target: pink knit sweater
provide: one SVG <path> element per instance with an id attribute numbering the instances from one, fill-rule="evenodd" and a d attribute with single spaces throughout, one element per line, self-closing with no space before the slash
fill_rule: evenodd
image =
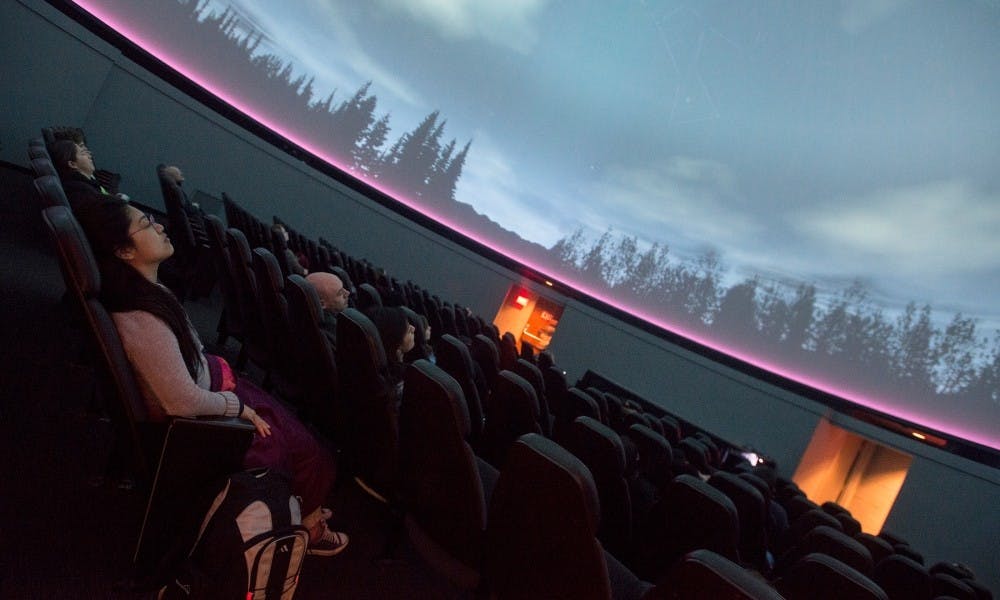
<path id="1" fill-rule="evenodd" d="M 147 312 L 138 310 L 111 314 L 116 326 L 124 348 L 153 419 L 162 419 L 165 415 L 186 417 L 205 416 L 238 416 L 239 401 L 233 392 L 210 392 L 210 377 L 204 356 L 197 381 L 192 380 L 182 357 L 177 339 L 173 333 L 163 321 Z"/>

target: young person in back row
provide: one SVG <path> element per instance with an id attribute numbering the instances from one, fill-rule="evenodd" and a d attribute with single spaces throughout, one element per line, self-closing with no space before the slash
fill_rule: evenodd
<path id="1" fill-rule="evenodd" d="M 310 554 L 331 556 L 342 551 L 348 543 L 348 535 L 328 529 L 326 521 L 332 514 L 322 506 L 333 487 L 336 469 L 332 456 L 292 414 L 254 384 L 235 376 L 222 358 L 203 354 L 201 344 L 180 302 L 158 280 L 159 265 L 173 254 L 173 247 L 163 228 L 151 216 L 111 196 L 104 202 L 86 202 L 74 209 L 99 264 L 102 281 L 101 300 L 111 315 L 152 417 L 178 416 L 187 417 L 215 415 L 241 418 L 255 425 L 256 433 L 244 461 L 246 467 L 269 467 L 290 473 L 292 491 L 302 499 L 303 524 L 311 531 Z"/>

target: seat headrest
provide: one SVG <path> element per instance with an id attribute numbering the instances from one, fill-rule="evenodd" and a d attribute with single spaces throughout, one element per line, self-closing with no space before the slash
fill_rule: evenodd
<path id="1" fill-rule="evenodd" d="M 286 293 L 290 295 L 291 304 L 295 306 L 301 318 L 309 319 L 310 322 L 318 324 L 322 319 L 322 308 L 320 300 L 315 288 L 309 281 L 297 274 L 291 274 L 286 279 L 288 285 L 285 286 Z"/>
<path id="2" fill-rule="evenodd" d="M 282 274 L 276 258 L 270 251 L 262 247 L 258 247 L 253 250 L 252 262 L 259 289 L 263 289 L 265 287 L 273 292 L 282 293 L 284 286 Z"/>
<path id="3" fill-rule="evenodd" d="M 590 535 L 596 535 L 600 517 L 600 504 L 597 489 L 590 471 L 582 462 L 561 446 L 538 434 L 530 433 L 522 436 L 510 447 L 501 477 L 510 472 L 519 473 L 518 480 L 524 483 L 533 482 L 533 485 L 543 485 L 551 488 L 552 493 L 578 498 L 579 505 L 567 509 L 582 509 Z"/>
<path id="4" fill-rule="evenodd" d="M 43 209 L 52 206 L 59 206 L 70 207 L 61 183 L 58 177 L 54 173 L 49 175 L 44 175 L 35 179 L 34 185 L 37 192 Z"/>
<path id="5" fill-rule="evenodd" d="M 405 374 L 404 395 L 403 402 L 432 403 L 436 404 L 445 403 L 448 410 L 454 418 L 463 438 L 468 439 L 471 432 L 471 422 L 467 405 L 461 388 L 457 381 L 442 369 L 424 358 L 413 362 Z M 433 414 L 441 414 L 436 410 Z"/>
<path id="6" fill-rule="evenodd" d="M 621 438 L 613 430 L 591 417 L 583 416 L 576 418 L 571 427 L 572 450 L 586 464 L 591 465 L 595 475 L 599 472 L 607 476 L 623 478 L 626 466 L 626 459 L 624 447 Z"/>
<path id="7" fill-rule="evenodd" d="M 101 282 L 98 267 L 86 237 L 68 206 L 53 206 L 43 210 L 43 219 L 46 223 L 57 251 L 64 278 L 75 287 L 74 292 L 81 295 L 82 299 L 95 298 L 99 295 Z"/>

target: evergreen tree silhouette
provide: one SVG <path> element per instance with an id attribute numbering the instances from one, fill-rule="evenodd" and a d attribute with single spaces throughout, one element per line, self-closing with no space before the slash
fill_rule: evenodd
<path id="1" fill-rule="evenodd" d="M 389 122 L 390 114 L 385 114 L 366 130 L 357 144 L 353 154 L 353 161 L 355 168 L 375 178 L 378 174 L 378 166 L 382 158 L 382 147 L 385 143 L 390 131 Z"/>
<path id="2" fill-rule="evenodd" d="M 439 111 L 434 111 L 423 119 L 414 130 L 403 134 L 385 155 L 381 168 L 381 177 L 400 190 L 411 193 L 416 199 L 424 194 L 427 182 L 439 155 L 440 149 L 440 137 L 443 125 L 437 123 Z"/>
<path id="3" fill-rule="evenodd" d="M 936 335 L 930 319 L 930 305 L 925 305 L 918 310 L 914 302 L 910 302 L 896 322 L 894 335 L 891 343 L 892 355 L 892 367 L 897 380 L 911 391 L 921 391 L 934 389 L 932 382 L 932 370 L 936 362 L 933 349 Z"/>
<path id="4" fill-rule="evenodd" d="M 944 394 L 954 394 L 970 386 L 976 378 L 976 324 L 974 319 L 965 317 L 957 313 L 939 337 L 935 352 L 937 360 L 934 379 L 937 383 L 937 392 Z"/>
<path id="5" fill-rule="evenodd" d="M 729 288 L 722 296 L 718 310 L 712 322 L 712 328 L 744 340 L 757 331 L 756 322 L 758 310 L 756 295 L 758 283 L 757 278 L 751 278 Z"/>

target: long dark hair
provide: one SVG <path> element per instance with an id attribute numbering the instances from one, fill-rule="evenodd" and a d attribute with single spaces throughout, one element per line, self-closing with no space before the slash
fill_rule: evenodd
<path id="1" fill-rule="evenodd" d="M 182 357 L 192 378 L 196 380 L 201 366 L 201 352 L 193 334 L 185 311 L 175 296 L 163 286 L 150 282 L 135 269 L 116 255 L 116 251 L 133 246 L 128 233 L 131 223 L 127 203 L 110 196 L 107 201 L 88 203 L 80 207 L 75 214 L 89 241 L 99 266 L 101 277 L 101 300 L 108 312 L 122 312 L 136 310 L 146 311 L 164 322 L 171 330 L 177 339 Z"/>

